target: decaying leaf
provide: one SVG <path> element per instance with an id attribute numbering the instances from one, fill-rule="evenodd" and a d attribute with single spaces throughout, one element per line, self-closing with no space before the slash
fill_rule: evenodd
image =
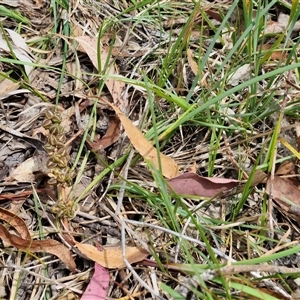
<path id="1" fill-rule="evenodd" d="M 19 0 L 2 0 L 1 3 L 7 5 L 11 6 L 12 7 L 19 7 L 20 3 L 19 5 Z"/>
<path id="2" fill-rule="evenodd" d="M 66 68 L 70 74 L 72 74 L 75 79 L 74 89 L 77 90 L 79 90 L 83 88 L 82 73 L 81 66 L 80 68 L 80 63 L 78 57 L 77 58 L 76 56 L 74 61 L 67 62 L 66 67 Z"/>
<path id="3" fill-rule="evenodd" d="M 167 181 L 170 186 L 177 194 L 193 195 L 205 197 L 214 197 L 220 194 L 220 196 L 238 186 L 241 182 L 237 180 L 232 179 L 220 178 L 202 177 L 194 173 L 188 172 L 173 178 Z"/>
<path id="4" fill-rule="evenodd" d="M 60 258 L 65 264 L 72 272 L 76 272 L 76 266 L 70 251 L 66 247 L 60 243 L 54 240 L 42 240 L 40 241 L 31 239 L 29 232 L 25 224 L 22 219 L 8 211 L 4 209 L 0 209 L 0 218 L 12 226 L 22 237 L 10 233 L 6 227 L 0 224 L 0 238 L 9 245 L 13 246 L 19 250 L 30 252 L 46 252 L 54 255 Z"/>
<path id="5" fill-rule="evenodd" d="M 273 60 L 285 60 L 287 57 L 287 52 L 286 52 L 282 50 L 276 50 L 278 49 L 274 50 L 273 50 L 270 56 L 270 59 Z M 270 44 L 265 44 L 262 46 L 262 50 L 268 50 L 274 45 Z"/>
<path id="6" fill-rule="evenodd" d="M 199 70 L 198 65 L 193 58 L 193 51 L 191 49 L 187 49 L 187 57 L 189 65 L 191 69 L 195 76 L 200 75 L 198 74 Z"/>
<path id="7" fill-rule="evenodd" d="M 187 52 L 187 57 L 189 66 L 196 77 L 197 76 L 201 75 L 200 78 L 200 83 L 205 84 L 203 85 L 207 86 L 207 82 L 205 76 L 203 76 L 204 71 L 203 73 L 202 71 L 200 75 L 199 72 L 199 68 L 197 62 L 194 60 L 193 55 L 193 51 L 190 49 L 188 49 Z"/>
<path id="8" fill-rule="evenodd" d="M 13 30 L 7 28 L 4 30 L 6 30 L 13 42 L 18 48 L 23 50 L 28 54 L 30 53 L 32 55 L 31 51 L 23 37 L 20 34 Z"/>
<path id="9" fill-rule="evenodd" d="M 193 164 L 194 165 L 189 166 L 187 169 L 187 171 L 193 173 L 197 173 L 197 165 L 195 161 Z"/>
<path id="10" fill-rule="evenodd" d="M 0 196 L 0 201 L 14 201 L 10 204 L 12 207 L 13 202 L 18 202 L 23 200 L 23 201 L 29 196 L 33 194 L 33 191 L 31 190 L 23 190 L 23 191 L 15 193 L 1 193 Z M 41 192 L 45 192 L 50 193 L 51 190 L 47 188 L 43 189 L 39 189 L 35 191 L 39 193 Z M 15 189 L 22 189 L 22 185 L 20 184 L 15 183 Z M 26 183 L 24 187 L 25 189 L 26 185 Z M 28 185 L 27 186 L 28 188 Z M 31 186 L 30 187 L 31 189 Z M 11 209 L 10 210 L 11 212 Z"/>
<path id="11" fill-rule="evenodd" d="M 155 167 L 155 168 L 159 169 L 158 152 L 156 148 L 150 143 L 133 123 L 123 114 L 119 108 L 114 105 L 110 103 L 105 101 L 109 105 L 114 109 L 120 120 L 126 132 L 129 139 L 134 147 L 146 161 L 150 161 Z M 177 163 L 171 158 L 159 152 L 161 162 L 162 174 L 167 178 L 172 178 L 178 175 L 178 170 L 179 168 Z"/>
<path id="12" fill-rule="evenodd" d="M 228 81 L 228 84 L 234 86 L 238 85 L 240 81 L 245 81 L 250 78 L 251 72 L 251 68 L 250 64 L 247 64 L 243 65 L 234 72 L 230 77 Z"/>
<path id="13" fill-rule="evenodd" d="M 110 281 L 110 276 L 108 270 L 97 263 L 96 264 L 95 262 L 94 273 L 86 289 L 81 298 L 81 300 L 103 300 L 107 298 L 107 291 Z"/>
<path id="14" fill-rule="evenodd" d="M 107 65 L 110 67 L 106 70 L 106 74 L 114 75 L 118 73 L 116 65 L 113 62 L 112 58 L 109 58 L 110 48 L 107 46 L 101 46 L 100 49 L 101 53 L 99 53 L 101 66 L 99 66 L 98 61 L 97 49 L 98 47 L 98 41 L 96 37 L 80 36 L 82 37 L 75 37 L 76 41 L 80 44 L 81 48 L 86 52 L 94 66 L 97 70 L 99 67 L 103 68 Z M 114 102 L 114 104 L 121 108 L 124 107 L 121 95 L 125 88 L 125 83 L 113 79 L 107 78 L 105 83 L 110 92 Z M 100 72 L 104 70 L 98 70 Z"/>
<path id="15" fill-rule="evenodd" d="M 213 5 L 209 5 L 206 9 L 205 6 L 203 9 L 207 14 L 209 16 L 213 19 L 217 20 L 218 22 L 222 22 L 222 19 L 223 21 L 221 14 L 220 16 L 220 12 L 216 11 L 218 10 L 214 8 Z"/>
<path id="16" fill-rule="evenodd" d="M 18 131 L 11 128 L 5 125 L 0 124 L 0 130 L 4 131 L 10 134 L 23 140 L 27 143 L 34 147 L 36 149 L 42 151 L 40 152 L 45 152 L 44 148 L 43 147 L 44 143 L 39 140 L 31 137 Z"/>
<path id="17" fill-rule="evenodd" d="M 259 184 L 264 182 L 265 183 L 267 176 L 267 174 L 260 170 L 256 170 L 253 177 L 251 184 L 251 186 L 255 186 Z"/>
<path id="18" fill-rule="evenodd" d="M 0 100 L 4 99 L 13 95 L 19 94 L 22 93 L 30 93 L 30 91 L 26 89 L 19 89 L 19 83 L 14 82 L 6 78 L 0 82 Z"/>
<path id="19" fill-rule="evenodd" d="M 24 40 L 19 34 L 14 31 L 7 29 L 6 30 L 11 37 L 13 41 L 9 47 L 5 39 L 1 33 L 0 36 L 0 48 L 10 53 L 12 49 L 14 56 L 19 59 L 19 61 L 32 64 L 32 60 L 29 56 L 24 49 L 24 44 L 28 48 L 25 41 Z M 24 68 L 28 76 L 31 72 L 33 68 L 33 67 L 27 64 L 24 64 Z"/>
<path id="20" fill-rule="evenodd" d="M 295 165 L 293 161 L 283 161 L 285 162 L 281 163 L 276 172 L 276 175 L 285 175 L 289 174 L 294 171 Z"/>
<path id="21" fill-rule="evenodd" d="M 9 178 L 7 180 L 11 181 L 16 180 L 19 182 L 31 182 L 35 181 L 36 175 L 34 174 L 39 172 L 44 174 L 48 174 L 49 173 L 49 169 L 47 167 L 48 156 L 46 152 L 40 151 L 39 151 L 37 155 L 31 157 L 23 162 L 16 168 L 11 171 L 10 174 Z"/>
<path id="22" fill-rule="evenodd" d="M 109 116 L 109 123 L 107 131 L 103 137 L 96 142 L 89 142 L 88 140 L 88 143 L 91 147 L 93 151 L 96 151 L 100 149 L 104 149 L 110 146 L 116 142 L 117 142 L 119 138 L 120 128 L 120 119 L 115 116 Z"/>
<path id="23" fill-rule="evenodd" d="M 109 269 L 113 269 L 117 268 L 120 269 L 126 267 L 123 258 L 122 251 L 122 247 L 107 247 L 102 251 L 98 251 L 97 248 L 89 244 L 76 243 L 76 245 L 81 252 L 87 257 L 97 263 L 104 267 Z M 139 247 L 126 247 L 126 258 L 130 264 L 135 263 L 141 261 L 149 255 L 149 252 L 143 248 Z"/>
<path id="24" fill-rule="evenodd" d="M 26 225 L 24 221 L 16 215 L 6 209 L 0 208 L 0 220 L 2 220 L 9 224 L 18 232 L 23 239 L 31 239 L 30 234 Z"/>
<path id="25" fill-rule="evenodd" d="M 67 109 L 63 109 L 61 113 L 61 116 L 62 120 L 60 125 L 64 128 L 64 132 L 67 133 L 71 132 L 70 131 L 70 129 L 72 122 L 72 116 L 73 116 L 75 112 L 75 107 L 73 106 L 71 106 Z"/>
<path id="26" fill-rule="evenodd" d="M 289 15 L 282 12 L 280 12 L 278 17 L 278 21 L 277 22 L 273 21 L 269 21 L 265 29 L 265 34 L 283 33 L 287 28 L 287 27 L 291 25 L 290 22 L 290 17 Z M 299 32 L 300 30 L 300 21 L 296 21 L 293 28 L 293 32 Z"/>
<path id="27" fill-rule="evenodd" d="M 274 200 L 281 206 L 281 208 L 288 212 L 290 211 L 291 207 L 295 206 L 300 207 L 300 190 L 294 185 L 288 181 L 285 180 L 275 175 L 273 179 L 271 179 L 271 177 L 268 178 L 266 188 L 266 192 L 269 196 L 271 195 Z"/>
<path id="28" fill-rule="evenodd" d="M 0 224 L 0 236 L 2 240 L 20 250 L 28 252 L 46 252 L 54 255 L 60 258 L 71 271 L 75 273 L 76 271 L 76 266 L 70 251 L 66 247 L 60 243 L 54 240 L 40 240 L 42 241 L 24 239 L 13 234 L 10 234 L 8 230 L 4 226 Z"/>

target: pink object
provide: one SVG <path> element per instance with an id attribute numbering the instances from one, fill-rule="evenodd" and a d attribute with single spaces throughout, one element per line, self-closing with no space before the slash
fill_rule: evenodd
<path id="1" fill-rule="evenodd" d="M 95 264 L 95 270 L 93 275 L 83 295 L 82 294 L 81 300 L 105 300 L 107 297 L 107 289 L 109 285 L 110 281 L 110 277 L 109 274 L 108 269 L 107 269 L 96 263 Z"/>
<path id="2" fill-rule="evenodd" d="M 205 197 L 213 197 L 219 194 L 222 196 L 224 193 L 229 191 L 240 184 L 240 181 L 232 179 L 223 178 L 207 177 L 202 177 L 192 172 L 188 172 L 171 179 L 167 181 L 175 193 L 186 195 L 193 195 Z"/>

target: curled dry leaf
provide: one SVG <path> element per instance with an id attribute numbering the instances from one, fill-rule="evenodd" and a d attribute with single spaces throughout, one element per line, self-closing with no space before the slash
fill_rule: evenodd
<path id="1" fill-rule="evenodd" d="M 44 143 L 37 139 L 31 137 L 18 131 L 11 128 L 5 125 L 0 124 L 0 130 L 4 131 L 23 140 L 27 143 L 31 145 L 36 149 L 42 151 L 46 152 L 45 151 L 43 147 Z"/>
<path id="2" fill-rule="evenodd" d="M 15 229 L 20 235 L 23 239 L 31 239 L 30 234 L 26 225 L 24 221 L 16 215 L 6 209 L 0 208 L 0 219 L 4 221 L 9 224 L 11 224 L 9 225 L 15 228 Z"/>
<path id="3" fill-rule="evenodd" d="M 158 153 L 157 149 L 150 143 L 133 123 L 123 114 L 119 108 L 108 102 L 104 101 L 114 109 L 120 120 L 126 132 L 129 139 L 134 147 L 146 161 L 150 161 L 155 167 L 155 168 L 159 169 L 158 154 L 160 157 L 161 162 L 162 174 L 167 178 L 172 178 L 178 175 L 178 164 L 171 158 L 161 153 Z"/>
<path id="4" fill-rule="evenodd" d="M 74 273 L 76 272 L 76 266 L 70 251 L 66 247 L 60 243 L 54 240 L 43 240 L 39 241 L 35 240 L 24 239 L 13 234 L 10 234 L 8 230 L 2 225 L 0 225 L 0 236 L 2 240 L 20 250 L 28 252 L 46 252 L 54 255 L 61 259 L 70 270 Z"/>
<path id="5" fill-rule="evenodd" d="M 22 192 L 12 193 L 4 193 L 0 194 L 0 201 L 8 201 L 6 200 L 13 201 L 23 201 L 29 196 L 33 194 L 32 190 L 23 190 Z M 39 192 L 38 193 L 42 192 L 47 191 L 48 194 L 50 190 L 48 189 L 39 189 L 35 191 Z M 21 187 L 21 185 L 18 185 L 18 187 Z M 26 187 L 26 184 L 25 185 Z"/>
<path id="6" fill-rule="evenodd" d="M 167 180 L 170 186 L 177 194 L 193 195 L 205 197 L 214 197 L 218 195 L 224 195 L 224 193 L 229 191 L 238 186 L 241 182 L 237 180 L 224 178 L 216 178 L 202 177 L 194 173 L 188 172 L 174 178 Z"/>
<path id="7" fill-rule="evenodd" d="M 0 224 L 0 238 L 6 243 L 15 247 L 19 250 L 30 252 L 46 252 L 54 255 L 61 259 L 70 270 L 75 273 L 76 271 L 76 266 L 70 251 L 63 245 L 57 241 L 53 240 L 45 240 L 39 241 L 31 239 L 27 228 L 24 222 L 17 216 L 6 210 L 2 209 L 0 211 L 0 218 L 5 221 L 9 223 L 22 237 L 10 233 L 6 228 L 6 227 Z"/>
<path id="8" fill-rule="evenodd" d="M 104 267 L 109 269 L 113 269 L 117 268 L 120 269 L 126 267 L 124 260 L 123 261 L 122 248 L 120 247 L 107 247 L 102 251 L 98 251 L 97 248 L 89 244 L 76 243 L 76 245 L 81 252 L 88 258 Z M 135 263 L 141 261 L 146 258 L 149 254 L 149 252 L 143 248 L 139 247 L 126 247 L 126 258 L 130 264 Z"/>

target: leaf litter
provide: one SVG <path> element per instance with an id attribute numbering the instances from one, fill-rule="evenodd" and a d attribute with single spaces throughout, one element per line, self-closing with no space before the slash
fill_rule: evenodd
<path id="1" fill-rule="evenodd" d="M 208 197 L 223 196 L 234 188 L 238 186 L 241 182 L 237 180 L 224 178 L 216 178 L 202 177 L 192 172 L 188 172 L 171 179 L 168 182 L 173 191 L 179 194 L 193 195 L 195 196 Z"/>
<path id="2" fill-rule="evenodd" d="M 97 300 L 101 300 L 106 299 L 107 291 L 109 286 L 110 280 L 110 278 L 108 270 L 97 263 L 96 263 L 94 267 L 94 273 L 89 282 L 87 287 L 84 292 L 81 298 L 81 300 L 90 300 L 92 299 Z"/>
<path id="3" fill-rule="evenodd" d="M 96 262 L 100 265 L 106 268 L 111 269 L 120 269 L 126 267 L 125 261 L 124 263 L 124 257 L 130 264 L 142 261 L 145 258 L 149 255 L 149 252 L 143 248 L 139 247 L 126 247 L 125 252 L 125 257 L 122 256 L 122 248 L 119 246 L 110 246 L 105 248 L 101 251 L 97 250 L 97 248 L 89 244 L 76 243 L 76 245 L 80 251 L 90 259 Z"/>
<path id="4" fill-rule="evenodd" d="M 12 226 L 21 236 L 18 236 L 9 232 L 6 227 L 0 224 L 0 237 L 2 241 L 20 250 L 24 251 L 29 254 L 32 252 L 47 252 L 59 257 L 68 267 L 72 272 L 76 273 L 76 266 L 74 261 L 69 250 L 65 246 L 58 242 L 54 240 L 46 239 L 48 240 L 31 240 L 29 232 L 25 223 L 18 216 L 11 214 L 8 210 L 1 209 L 0 212 L 1 220 L 4 220 Z"/>
<path id="5" fill-rule="evenodd" d="M 3 160 L 0 172 L 1 205 L 7 207 L 0 209 L 0 237 L 4 245 L 2 261 L 13 260 L 4 267 L 22 269 L 23 273 L 18 279 L 20 292 L 24 288 L 25 276 L 32 276 L 42 281 L 28 289 L 30 299 L 48 291 L 53 298 L 74 297 L 85 299 L 98 299 L 128 297 L 149 294 L 151 298 L 172 299 L 163 285 L 168 283 L 183 299 L 194 293 L 201 284 L 198 280 L 192 280 L 193 268 L 186 270 L 184 249 L 175 237 L 178 232 L 168 229 L 172 222 L 159 193 L 161 186 L 153 180 L 154 168 L 160 170 L 171 190 L 179 194 L 180 201 L 173 207 L 181 236 L 187 244 L 194 264 L 207 267 L 205 247 L 194 249 L 200 235 L 194 228 L 202 225 L 218 259 L 230 261 L 256 258 L 257 254 L 249 245 L 249 240 L 259 243 L 261 252 L 271 251 L 267 242 L 257 241 L 256 222 L 236 225 L 230 217 L 235 214 L 238 220 L 257 220 L 262 214 L 264 191 L 276 205 L 276 217 L 297 232 L 297 224 L 293 223 L 299 216 L 299 184 L 297 180 L 297 161 L 287 165 L 277 164 L 276 175 L 269 175 L 265 186 L 266 172 L 252 172 L 256 158 L 266 151 L 261 139 L 268 140 L 275 125 L 261 114 L 259 122 L 244 132 L 241 114 L 246 108 L 244 100 L 250 95 L 244 90 L 223 98 L 221 106 L 211 105 L 210 112 L 202 111 L 204 117 L 196 128 L 193 120 L 187 120 L 175 130 L 169 130 L 170 120 L 181 120 L 180 110 L 172 111 L 172 106 L 159 91 L 155 97 L 156 110 L 160 112 L 158 123 L 166 125 L 168 138 L 161 142 L 161 149 L 154 148 L 151 136 L 152 124 L 147 118 L 148 96 L 145 92 L 145 85 L 134 82 L 152 74 L 154 83 L 172 90 L 178 99 L 186 100 L 195 78 L 198 77 L 192 98 L 210 89 L 210 94 L 221 94 L 223 90 L 214 89 L 214 82 L 221 81 L 235 87 L 252 77 L 255 68 L 245 60 L 237 67 L 221 72 L 218 68 L 234 45 L 231 33 L 225 32 L 210 52 L 205 67 L 201 67 L 201 55 L 211 46 L 205 39 L 199 48 L 200 33 L 211 42 L 210 35 L 222 21 L 232 3 L 202 2 L 205 19 L 197 13 L 189 19 L 194 4 L 189 0 L 178 16 L 175 9 L 170 15 L 167 6 L 163 15 L 153 6 L 148 12 L 163 16 L 161 21 L 140 24 L 139 15 L 145 12 L 140 8 L 130 11 L 131 21 L 127 17 L 117 24 L 120 8 L 127 9 L 123 3 L 107 5 L 101 2 L 80 1 L 70 4 L 69 10 L 62 6 L 56 12 L 72 30 L 74 36 L 68 37 L 55 26 L 50 3 L 23 1 L 1 1 L 3 29 L 0 41 L 1 59 L 1 111 L 1 156 Z M 289 25 L 289 16 L 280 12 L 276 21 L 269 21 L 265 30 L 267 34 L 283 33 Z M 297 83 L 288 76 L 271 89 L 281 92 L 288 86 L 291 99 L 296 100 L 298 94 Z M 176 41 L 184 41 L 186 52 L 183 58 L 175 50 L 179 63 L 165 67 L 161 62 L 170 58 L 166 49 L 181 49 Z M 59 284 L 61 278 L 76 278 L 67 287 L 47 290 L 51 279 L 43 276 L 45 266 Z M 273 289 L 283 297 L 289 296 L 280 283 L 271 280 L 257 281 L 269 291 Z M 297 139 L 290 129 L 299 126 L 294 120 L 283 126 L 285 144 L 293 144 Z M 286 60 L 285 51 L 280 49 L 277 56 L 271 55 L 262 72 L 275 69 L 273 60 Z M 0 270 L 8 292 L 1 291 L 0 297 L 6 299 L 12 283 L 4 268 Z M 186 195 L 216 198 L 206 207 Z M 211 269 L 213 276 L 204 278 L 211 291 L 221 291 L 211 279 L 219 274 Z M 80 194 L 84 182 L 91 187 L 85 198 L 78 202 L 76 195 Z M 122 231 L 126 219 L 139 220 L 140 225 Z M 231 136 L 213 143 L 219 127 Z M 265 38 L 262 51 L 276 47 L 276 41 Z M 208 119 L 216 119 L 219 113 L 226 122 L 207 126 Z M 262 95 L 270 86 L 262 79 L 257 96 Z M 138 274 L 124 263 L 124 255 L 130 265 L 143 265 Z M 278 149 L 280 157 L 288 157 L 291 147 Z M 114 23 L 106 28 L 103 23 L 108 16 L 113 16 Z M 13 250 L 21 253 L 21 264 L 10 254 Z M 252 265 L 250 280 L 261 277 Z M 227 244 L 234 248 L 235 258 L 229 258 L 226 253 L 232 253 Z M 249 182 L 238 180 L 241 169 Z M 238 199 L 247 199 L 237 213 Z M 155 258 L 161 261 L 147 265 L 142 262 Z M 243 266 L 232 274 L 249 271 Z M 16 299 L 24 299 L 25 295 L 8 295 Z M 52 257 L 35 254 L 40 252 L 50 253 Z M 252 188 L 250 193 L 242 191 L 248 185 Z M 115 202 L 116 198 L 121 198 L 119 210 Z M 189 211 L 182 211 L 180 200 Z M 298 20 L 294 28 L 295 34 L 299 29 Z M 142 195 L 137 192 L 136 185 L 142 189 Z M 273 265 L 266 272 L 274 273 Z M 165 274 L 168 268 L 176 273 Z M 288 263 L 278 259 L 275 264 Z M 102 244 L 100 251 L 93 245 Z M 135 149 L 131 158 L 128 151 Z M 213 172 L 208 171 L 213 161 Z M 231 278 L 233 287 L 238 282 Z M 51 38 L 47 32 L 56 32 Z M 125 242 L 124 250 L 118 245 Z M 20 200 L 20 206 L 12 205 Z M 57 98 L 60 105 L 54 106 Z M 189 172 L 183 173 L 192 164 Z M 296 110 L 292 100 L 290 106 Z M 263 106 L 261 100 L 256 106 Z M 190 223 L 193 218 L 197 224 Z"/>

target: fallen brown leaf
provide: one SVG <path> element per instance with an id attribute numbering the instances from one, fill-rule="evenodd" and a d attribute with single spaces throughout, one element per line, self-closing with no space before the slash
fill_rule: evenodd
<path id="1" fill-rule="evenodd" d="M 76 272 L 76 266 L 70 251 L 66 247 L 60 243 L 54 240 L 43 240 L 39 241 L 30 239 L 24 239 L 14 234 L 11 234 L 4 226 L 0 224 L 0 238 L 5 242 L 11 245 L 20 250 L 27 252 L 46 252 L 54 255 L 61 259 L 68 268 L 74 273 Z"/>
<path id="2" fill-rule="evenodd" d="M 83 49 L 89 57 L 95 68 L 97 69 L 99 68 L 97 51 L 98 47 L 98 41 L 96 37 L 81 36 L 74 39 L 81 45 L 81 50 Z M 123 101 L 121 95 L 125 88 L 125 83 L 123 82 L 108 78 L 107 77 L 105 83 L 113 99 L 115 105 L 121 108 L 124 106 Z M 110 48 L 107 46 L 101 46 L 100 49 L 101 53 L 99 54 L 101 62 L 101 68 L 103 68 L 107 65 L 109 66 L 106 72 L 106 74 L 114 75 L 118 74 L 117 66 L 113 63 L 113 59 L 111 57 L 107 62 L 110 52 Z M 103 70 L 98 70 L 101 71 Z"/>
<path id="3" fill-rule="evenodd" d="M 29 158 L 23 162 L 10 172 L 9 178 L 7 178 L 7 181 L 13 181 L 15 180 L 19 182 L 34 182 L 36 178 L 36 174 L 39 173 L 48 174 L 49 170 L 46 164 L 48 160 L 48 155 L 46 152 L 42 151 L 38 151 L 37 154 Z"/>
<path id="4" fill-rule="evenodd" d="M 87 141 L 88 143 L 91 147 L 93 151 L 96 151 L 100 149 L 104 149 L 110 146 L 116 142 L 117 142 L 119 138 L 120 128 L 120 119 L 115 116 L 109 116 L 109 125 L 107 131 L 103 137 L 96 142 L 91 142 Z"/>
<path id="5" fill-rule="evenodd" d="M 32 190 L 23 190 L 22 192 L 14 193 L 4 193 L 0 194 L 0 201 L 6 200 L 17 201 L 24 200 L 33 193 Z M 52 191 L 49 189 L 39 189 L 35 191 L 39 193 L 43 192 L 47 192 L 48 194 Z"/>
<path id="6" fill-rule="evenodd" d="M 30 234 L 26 225 L 24 221 L 16 215 L 7 210 L 0 208 L 0 219 L 7 223 L 17 231 L 20 236 L 18 236 L 9 232 L 6 227 L 0 224 L 0 238 L 6 243 L 15 247 L 20 250 L 28 252 L 45 252 L 50 253 L 60 258 L 65 264 L 72 272 L 76 272 L 76 266 L 74 261 L 69 250 L 65 246 L 58 242 L 54 240 L 45 240 L 39 241 L 31 239 Z"/>
<path id="7" fill-rule="evenodd" d="M 20 235 L 23 239 L 31 239 L 29 231 L 24 221 L 19 217 L 6 209 L 0 208 L 0 220 L 2 220 L 9 224 L 11 226 L 15 228 L 15 229 Z"/>
<path id="8" fill-rule="evenodd" d="M 41 152 L 45 152 L 45 151 L 44 147 L 43 149 L 44 143 L 39 140 L 26 135 L 27 134 L 23 134 L 23 133 L 13 129 L 3 124 L 0 124 L 0 130 L 4 131 L 10 134 L 19 138 L 32 146 Z"/>
<path id="9" fill-rule="evenodd" d="M 216 9 L 211 8 L 207 8 L 203 10 L 207 13 L 207 15 L 213 19 L 218 20 L 216 21 L 222 22 L 223 19 L 222 18 L 220 14 Z"/>
<path id="10" fill-rule="evenodd" d="M 253 177 L 251 184 L 251 186 L 255 186 L 261 183 L 265 183 L 267 176 L 267 174 L 260 170 L 256 170 Z"/>
<path id="11" fill-rule="evenodd" d="M 287 52 L 285 52 L 282 50 L 273 50 L 270 56 L 270 59 L 273 60 L 279 60 L 281 61 L 286 59 L 287 57 Z M 271 44 L 265 44 L 262 46 L 262 50 L 266 50 L 270 49 L 273 45 Z"/>
<path id="12" fill-rule="evenodd" d="M 29 92 L 29 90 L 23 89 L 18 90 L 19 86 L 20 86 L 19 83 L 12 82 L 11 80 L 5 78 L 5 79 L 0 82 L 0 100 L 4 99 L 13 95 L 19 94 L 20 93 Z"/>
<path id="13" fill-rule="evenodd" d="M 233 179 L 219 178 L 202 177 L 194 173 L 188 172 L 173 178 L 167 181 L 170 186 L 177 194 L 193 195 L 205 197 L 214 197 L 219 194 L 222 196 L 225 192 L 229 191 L 238 186 L 241 182 Z"/>
<path id="14" fill-rule="evenodd" d="M 122 251 L 121 247 L 107 247 L 102 251 L 98 251 L 97 248 L 89 244 L 76 243 L 76 245 L 81 252 L 87 257 L 97 263 L 104 267 L 111 269 L 115 269 L 116 268 L 120 269 L 126 267 L 123 258 Z M 149 255 L 149 252 L 143 248 L 139 247 L 126 247 L 126 258 L 130 264 L 135 263 L 141 261 Z"/>
<path id="15" fill-rule="evenodd" d="M 282 163 L 281 163 L 276 172 L 276 175 L 285 175 L 289 174 L 294 171 L 295 166 L 294 162 L 290 161 L 286 161 Z"/>
<path id="16" fill-rule="evenodd" d="M 198 65 L 194 59 L 193 58 L 193 51 L 191 49 L 187 49 L 187 55 L 188 63 L 191 69 L 195 76 L 197 76 L 199 71 Z"/>
<path id="17" fill-rule="evenodd" d="M 129 139 L 134 147 L 146 161 L 150 161 L 155 167 L 155 168 L 159 169 L 158 154 L 157 150 L 144 136 L 139 130 L 121 111 L 118 107 L 104 100 L 103 100 L 113 108 L 118 116 L 126 132 Z M 161 153 L 159 153 L 161 163 L 162 173 L 166 178 L 172 178 L 178 175 L 178 164 L 171 158 Z"/>
<path id="18" fill-rule="evenodd" d="M 273 179 L 270 177 L 268 178 L 266 186 L 266 192 L 269 196 L 271 194 L 272 198 L 276 201 L 281 208 L 288 212 L 289 212 L 292 207 L 295 206 L 300 207 L 300 190 L 294 185 L 288 181 L 285 180 L 275 175 Z"/>

